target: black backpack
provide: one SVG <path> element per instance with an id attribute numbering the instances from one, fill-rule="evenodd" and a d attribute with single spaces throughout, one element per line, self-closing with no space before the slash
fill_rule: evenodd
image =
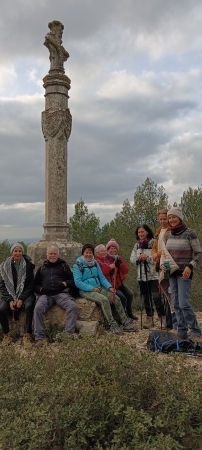
<path id="1" fill-rule="evenodd" d="M 189 340 L 182 339 L 178 336 L 173 333 L 160 330 L 154 330 L 149 332 L 149 336 L 147 342 L 147 348 L 148 350 L 153 352 L 157 351 L 166 353 L 173 352 L 183 352 L 190 353 L 194 352 L 195 348 L 195 344 L 193 343 Z"/>

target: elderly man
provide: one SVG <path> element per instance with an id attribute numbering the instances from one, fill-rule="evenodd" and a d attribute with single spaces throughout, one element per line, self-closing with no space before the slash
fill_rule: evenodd
<path id="1" fill-rule="evenodd" d="M 66 311 L 66 320 L 64 332 L 65 332 L 64 337 L 74 337 L 77 315 L 77 306 L 74 300 L 69 293 L 70 289 L 74 284 L 73 275 L 69 266 L 64 260 L 59 258 L 59 250 L 57 246 L 51 246 L 47 251 L 47 258 L 42 265 L 37 271 L 35 278 L 35 292 L 39 295 L 34 312 L 34 330 L 36 345 L 39 347 L 43 345 L 45 340 L 43 317 L 48 308 L 56 304 Z"/>
<path id="2" fill-rule="evenodd" d="M 160 226 L 156 231 L 154 242 L 152 248 L 152 254 L 153 260 L 156 264 L 156 269 L 157 267 L 159 271 L 159 266 L 162 250 L 162 243 L 169 232 L 170 228 L 168 221 L 167 215 L 168 209 L 160 209 L 157 214 Z M 166 304 L 166 327 L 172 329 L 176 329 L 177 323 L 173 304 L 169 290 L 169 281 L 165 287 L 163 292 L 167 301 Z"/>

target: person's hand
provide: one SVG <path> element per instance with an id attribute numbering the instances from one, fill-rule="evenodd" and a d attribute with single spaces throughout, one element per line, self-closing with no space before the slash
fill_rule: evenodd
<path id="1" fill-rule="evenodd" d="M 62 284 L 66 287 L 67 287 L 67 283 L 66 282 L 62 282 Z"/>
<path id="2" fill-rule="evenodd" d="M 23 303 L 24 302 L 20 299 L 18 299 L 17 304 L 17 308 L 20 309 L 22 307 Z"/>
<path id="3" fill-rule="evenodd" d="M 110 264 L 109 266 L 111 270 L 115 268 L 115 263 Z"/>
<path id="4" fill-rule="evenodd" d="M 160 267 L 163 272 L 165 273 L 167 269 L 166 268 L 163 263 Z"/>
<path id="5" fill-rule="evenodd" d="M 188 279 L 190 277 L 191 273 L 191 269 L 187 266 L 186 266 L 182 274 L 182 278 L 184 279 Z"/>
<path id="6" fill-rule="evenodd" d="M 159 262 L 159 258 L 157 254 L 158 253 L 152 255 L 153 259 L 153 260 L 155 263 Z"/>
<path id="7" fill-rule="evenodd" d="M 112 286 L 110 289 L 109 287 L 109 291 L 113 293 L 114 294 L 116 294 L 116 288 L 115 290 Z"/>
<path id="8" fill-rule="evenodd" d="M 139 260 L 142 261 L 146 261 L 147 259 L 147 255 L 143 253 L 141 253 L 139 257 Z"/>
<path id="9" fill-rule="evenodd" d="M 10 301 L 9 304 L 11 310 L 14 311 L 15 310 L 14 301 Z"/>
<path id="10" fill-rule="evenodd" d="M 95 288 L 94 287 L 93 292 L 100 292 L 101 290 L 101 288 Z"/>

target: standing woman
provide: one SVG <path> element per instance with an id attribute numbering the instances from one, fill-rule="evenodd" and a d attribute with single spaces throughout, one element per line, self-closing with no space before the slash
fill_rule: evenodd
<path id="1" fill-rule="evenodd" d="M 158 282 L 158 274 L 155 269 L 155 267 L 151 253 L 154 237 L 153 233 L 149 226 L 145 224 L 137 226 L 135 233 L 137 241 L 133 249 L 131 254 L 130 261 L 133 265 L 137 265 L 138 271 L 138 281 L 140 288 L 140 292 L 143 299 L 146 312 L 146 319 L 144 323 L 143 328 L 150 328 L 153 324 L 153 319 L 154 311 L 152 303 L 154 302 L 159 319 L 165 321 L 165 312 L 164 308 L 159 291 Z"/>
<path id="2" fill-rule="evenodd" d="M 171 228 L 169 233 L 165 238 L 166 249 L 169 253 L 174 261 L 178 265 L 178 269 L 173 272 L 170 277 L 170 288 L 176 316 L 177 320 L 177 325 L 178 335 L 184 339 L 187 338 L 188 325 L 190 327 L 191 333 L 191 339 L 196 343 L 201 341 L 201 330 L 197 321 L 196 316 L 190 303 L 190 298 L 191 286 L 193 274 L 193 270 L 202 259 L 202 252 L 198 237 L 194 231 L 186 226 L 183 220 L 183 215 L 181 209 L 178 207 L 172 207 L 168 212 L 168 221 Z M 163 264 L 164 255 L 161 259 L 161 270 L 165 271 L 166 270 Z"/>
<path id="3" fill-rule="evenodd" d="M 23 339 L 24 346 L 28 348 L 31 344 L 32 324 L 33 312 L 35 304 L 34 285 L 34 275 L 33 271 L 35 267 L 30 258 L 24 254 L 24 247 L 19 243 L 15 243 L 11 248 L 11 256 L 0 264 L 0 273 L 1 277 L 0 282 L 1 302 L 0 305 L 0 323 L 2 327 L 3 335 L 3 345 L 9 345 L 12 341 L 9 332 L 9 324 L 7 316 L 9 312 L 18 313 L 24 309 L 26 317 L 25 332 Z"/>

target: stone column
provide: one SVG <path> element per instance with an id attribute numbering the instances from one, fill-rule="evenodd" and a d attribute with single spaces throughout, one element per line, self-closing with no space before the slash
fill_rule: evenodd
<path id="1" fill-rule="evenodd" d="M 68 92 L 70 88 L 70 79 L 65 75 L 64 64 L 69 55 L 62 45 L 62 35 L 64 27 L 61 22 L 55 20 L 48 24 L 50 32 L 46 35 L 44 45 L 49 49 L 50 68 L 49 73 L 45 76 L 43 80 L 45 91 L 45 111 L 42 112 L 42 129 L 45 141 L 46 153 L 45 176 L 45 214 L 44 233 L 42 239 L 39 243 L 33 243 L 28 248 L 28 253 L 38 266 L 46 256 L 46 250 L 52 243 L 57 244 L 60 249 L 60 255 L 70 263 L 73 263 L 75 259 L 80 253 L 81 245 L 74 242 L 70 242 L 69 229 L 67 221 L 67 143 L 71 133 L 72 121 L 72 117 L 68 107 Z"/>

